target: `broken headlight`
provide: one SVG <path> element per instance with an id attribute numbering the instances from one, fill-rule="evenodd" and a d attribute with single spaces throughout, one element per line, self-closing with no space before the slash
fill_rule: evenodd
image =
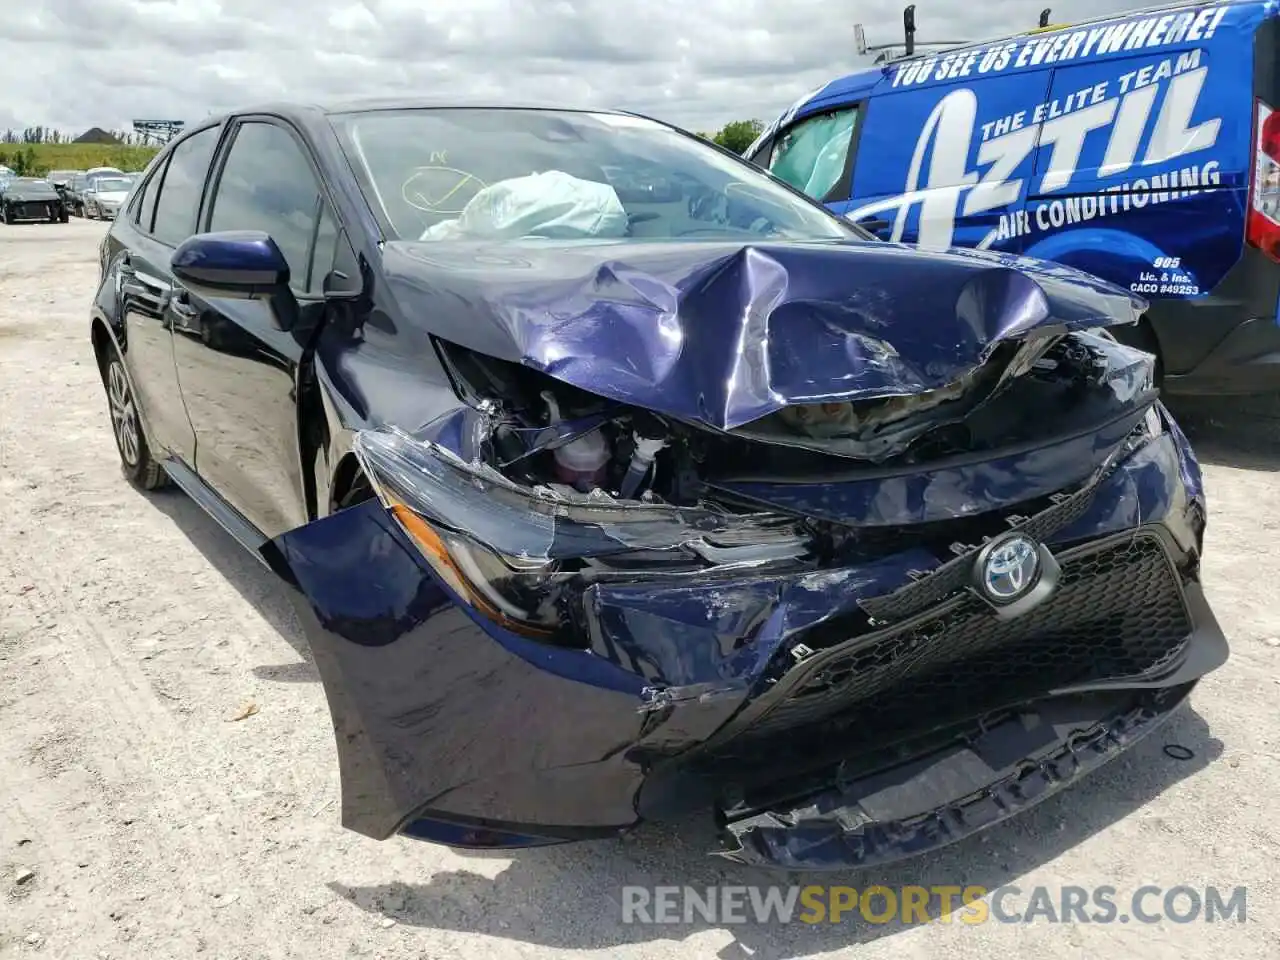
<path id="1" fill-rule="evenodd" d="M 704 571 L 734 569 L 802 558 L 809 553 L 808 541 L 794 521 L 767 514 L 735 514 L 702 507 L 683 507 L 616 500 L 607 496 L 568 501 L 546 488 L 527 488 L 515 483 L 484 462 L 467 462 L 437 443 L 399 431 L 379 429 L 356 434 L 354 448 L 375 491 L 441 580 L 466 604 L 508 629 L 530 636 L 557 639 L 571 619 L 567 608 L 589 580 L 610 577 L 684 577 Z"/>

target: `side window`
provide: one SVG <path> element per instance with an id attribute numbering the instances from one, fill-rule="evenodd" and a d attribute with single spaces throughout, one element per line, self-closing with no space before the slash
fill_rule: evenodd
<path id="1" fill-rule="evenodd" d="M 301 147 L 291 134 L 281 126 L 264 122 L 247 122 L 240 126 L 220 175 L 212 204 L 210 231 L 239 230 L 259 230 L 272 237 L 290 265 L 291 286 L 299 293 L 318 288 L 323 279 L 322 273 L 309 287 L 312 244 L 320 193 L 316 177 Z"/>
<path id="2" fill-rule="evenodd" d="M 773 145 L 768 167 L 773 174 L 815 199 L 823 201 L 840 181 L 846 166 L 859 113 L 857 106 L 830 113 L 818 114 L 805 119 L 777 136 Z"/>
<path id="3" fill-rule="evenodd" d="M 164 175 L 164 166 L 163 162 L 147 180 L 139 191 L 133 202 L 134 219 L 142 231 L 147 233 L 151 232 L 156 202 L 159 191 L 159 186 Z"/>
<path id="4" fill-rule="evenodd" d="M 194 232 L 207 171 L 219 138 L 219 127 L 212 127 L 194 134 L 177 145 L 172 152 L 159 187 L 159 195 L 155 201 L 152 233 L 155 239 L 163 243 L 176 246 Z"/>

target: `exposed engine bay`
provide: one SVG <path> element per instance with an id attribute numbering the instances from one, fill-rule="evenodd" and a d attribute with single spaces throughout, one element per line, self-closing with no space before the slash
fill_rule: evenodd
<path id="1" fill-rule="evenodd" d="M 777 482 L 817 482 L 927 464 L 960 454 L 982 454 L 1043 439 L 1050 433 L 1088 430 L 1134 401 L 1154 398 L 1150 356 L 1123 346 L 1102 330 L 1071 333 L 1042 329 L 1022 340 L 998 344 L 989 361 L 944 387 L 920 393 L 851 401 L 793 404 L 734 430 L 722 432 L 603 398 L 522 365 L 498 360 L 441 341 L 440 347 L 457 388 L 473 406 L 486 412 L 492 427 L 482 459 L 508 479 L 566 502 L 638 501 L 683 506 L 743 507 L 712 489 L 725 480 L 766 479 Z"/>

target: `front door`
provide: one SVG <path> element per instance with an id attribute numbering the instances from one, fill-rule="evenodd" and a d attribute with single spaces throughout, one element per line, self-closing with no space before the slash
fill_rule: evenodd
<path id="1" fill-rule="evenodd" d="M 297 402 L 299 364 L 326 310 L 320 290 L 327 267 L 310 277 L 314 250 L 324 248 L 332 264 L 334 222 L 307 150 L 290 128 L 268 118 L 241 121 L 235 130 L 207 205 L 206 231 L 259 230 L 271 235 L 290 265 L 291 286 L 301 305 L 299 324 L 289 332 L 279 329 L 266 301 L 203 297 L 179 287 L 170 308 L 182 321 L 175 321 L 175 354 L 182 395 L 196 435 L 196 470 L 199 476 L 264 536 L 271 537 L 305 523 L 309 520 L 300 459 Z"/>

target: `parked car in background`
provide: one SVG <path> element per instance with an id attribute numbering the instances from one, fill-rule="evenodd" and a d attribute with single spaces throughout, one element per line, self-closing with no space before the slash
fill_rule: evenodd
<path id="1" fill-rule="evenodd" d="M 84 216 L 84 191 L 88 185 L 89 179 L 86 173 L 78 173 L 73 176 L 67 185 L 61 192 L 69 213 L 76 216 Z"/>
<path id="2" fill-rule="evenodd" d="M 1086 270 L 1140 295 L 1151 304 L 1138 325 L 1115 331 L 1118 338 L 1157 355 L 1162 391 L 1174 398 L 1245 395 L 1260 408 L 1280 396 L 1280 73 L 1276 68 L 1280 15 L 1273 2 L 1180 4 L 916 56 L 834 80 L 787 110 L 745 153 L 752 161 L 886 239 L 939 249 L 962 246 L 1034 256 Z"/>
<path id="3" fill-rule="evenodd" d="M 1145 310 L 1142 298 L 1065 265 L 970 251 L 927 253 L 880 241 L 752 166 L 683 131 L 630 114 L 570 110 L 426 106 L 410 101 L 333 107 L 266 107 L 207 121 L 168 144 L 106 234 L 90 329 L 124 476 L 146 490 L 172 480 L 290 587 L 327 696 L 339 753 L 344 825 L 376 839 L 402 835 L 460 846 L 517 847 L 616 834 L 641 822 L 704 812 L 722 828 L 728 857 L 747 863 L 846 869 L 924 852 L 994 824 L 1065 788 L 1160 725 L 1228 652 L 1198 579 L 1207 508 L 1199 468 L 1185 438 L 1155 397 L 1153 357 L 1111 338 Z"/>
<path id="4" fill-rule="evenodd" d="M 74 170 L 52 170 L 45 177 L 53 187 L 66 187 L 76 175 L 80 174 L 84 171 Z"/>
<path id="5" fill-rule="evenodd" d="M 46 177 L 57 193 L 62 201 L 64 209 L 69 215 L 72 211 L 71 205 L 68 199 L 68 190 L 75 177 L 81 171 L 71 170 L 50 171 Z"/>
<path id="6" fill-rule="evenodd" d="M 84 215 L 87 219 L 113 219 L 126 198 L 134 182 L 129 177 L 101 175 L 90 178 L 86 187 L 82 192 Z"/>
<path id="7" fill-rule="evenodd" d="M 0 190 L 0 217 L 6 225 L 24 221 L 67 222 L 67 213 L 58 192 L 43 178 L 15 178 L 7 180 Z"/>
<path id="8" fill-rule="evenodd" d="M 65 201 L 71 214 L 82 217 L 87 216 L 86 206 L 87 194 L 92 184 L 97 180 L 105 177 L 116 180 L 123 179 L 129 179 L 127 175 L 115 168 L 105 167 L 95 167 L 87 171 L 75 174 L 63 191 Z"/>

